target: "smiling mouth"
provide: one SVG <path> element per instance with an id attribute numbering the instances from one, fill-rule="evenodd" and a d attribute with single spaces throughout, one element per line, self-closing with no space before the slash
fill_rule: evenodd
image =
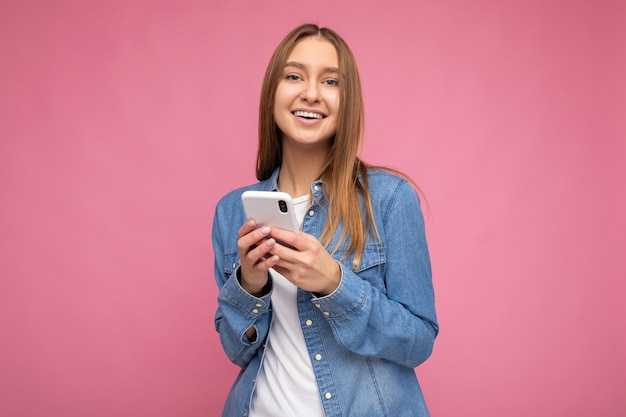
<path id="1" fill-rule="evenodd" d="M 322 114 L 304 111 L 295 111 L 291 114 L 294 114 L 295 116 L 304 118 L 309 119 L 321 119 L 325 117 Z"/>

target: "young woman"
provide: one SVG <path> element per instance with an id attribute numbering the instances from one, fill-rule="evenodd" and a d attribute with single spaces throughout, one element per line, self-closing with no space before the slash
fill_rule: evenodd
<path id="1" fill-rule="evenodd" d="M 261 94 L 257 170 L 259 183 L 230 192 L 217 205 L 213 226 L 216 280 L 220 290 L 215 322 L 224 349 L 231 361 L 242 368 L 228 396 L 222 416 L 280 417 L 305 417 L 428 416 L 428 411 L 413 369 L 429 357 L 438 331 L 429 258 L 418 194 L 406 179 L 391 170 L 371 167 L 357 157 L 363 129 L 363 102 L 356 62 L 347 44 L 334 31 L 309 24 L 294 29 L 277 47 L 267 68 Z M 254 219 L 246 219 L 240 197 L 244 190 L 284 191 L 292 195 L 301 225 L 299 234 L 275 227 L 258 227 Z"/>

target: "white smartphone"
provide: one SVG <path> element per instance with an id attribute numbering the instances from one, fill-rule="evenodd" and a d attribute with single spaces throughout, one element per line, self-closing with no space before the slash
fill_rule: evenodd
<path id="1" fill-rule="evenodd" d="M 254 219 L 258 226 L 268 225 L 282 228 L 296 232 L 298 232 L 299 227 L 292 200 L 289 194 L 283 192 L 269 191 L 244 191 L 241 197 L 246 217 Z"/>

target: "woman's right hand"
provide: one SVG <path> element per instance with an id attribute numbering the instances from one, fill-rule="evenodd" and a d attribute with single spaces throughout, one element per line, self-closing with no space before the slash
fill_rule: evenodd
<path id="1" fill-rule="evenodd" d="M 261 296 L 263 289 L 267 284 L 268 280 L 268 270 L 279 261 L 279 257 L 271 253 L 271 250 L 276 243 L 275 239 L 267 237 L 271 230 L 269 226 L 264 226 L 257 229 L 257 224 L 253 219 L 249 219 L 238 231 L 238 250 L 241 263 L 240 270 L 240 285 L 250 294 L 256 296 Z"/>

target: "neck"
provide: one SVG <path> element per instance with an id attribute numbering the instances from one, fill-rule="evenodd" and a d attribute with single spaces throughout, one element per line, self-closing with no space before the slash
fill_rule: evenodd
<path id="1" fill-rule="evenodd" d="M 318 151 L 307 149 L 301 149 L 283 148 L 283 155 L 278 184 L 279 189 L 290 194 L 293 198 L 309 194 L 311 183 L 319 179 L 328 150 Z"/>

